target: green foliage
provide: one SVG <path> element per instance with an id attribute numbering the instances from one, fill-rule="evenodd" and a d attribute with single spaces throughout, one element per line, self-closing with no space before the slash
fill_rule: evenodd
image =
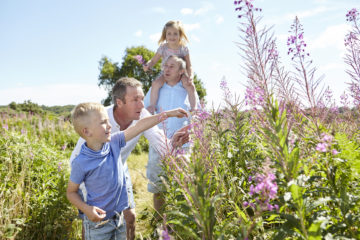
<path id="1" fill-rule="evenodd" d="M 350 136 L 341 132 L 335 133 L 325 152 L 315 149 L 321 139 L 331 131 L 317 122 L 317 127 L 303 115 L 290 115 L 285 109 L 280 110 L 276 101 L 269 101 L 266 106 L 270 109 L 264 111 L 254 110 L 247 113 L 239 111 L 239 104 L 228 104 L 226 109 L 215 111 L 204 120 L 205 113 L 196 114 L 192 123 L 193 143 L 191 154 L 187 156 L 170 157 L 165 160 L 165 178 L 167 187 L 165 212 L 168 223 L 174 226 L 173 236 L 177 239 L 322 239 L 358 239 L 360 232 L 360 190 L 358 166 L 360 145 L 358 141 L 358 134 Z M 256 205 L 249 207 L 247 203 L 255 203 L 259 200 L 253 192 L 255 185 L 249 177 L 253 178 L 264 171 L 269 171 L 270 167 L 274 171 L 278 188 L 277 197 L 274 201 L 279 207 L 279 211 L 263 209 Z M 269 166 L 265 164 L 265 158 L 272 164 Z M 294 117 L 299 122 L 294 125 Z M 338 150 L 338 154 L 331 150 Z M 345 127 L 336 129 L 348 129 Z"/>
<path id="2" fill-rule="evenodd" d="M 31 100 L 27 100 L 23 102 L 25 103 L 17 104 L 15 102 L 11 102 L 9 105 L 10 108 L 14 110 L 28 112 L 38 114 L 43 113 L 43 109 L 37 104 L 30 101 Z"/>
<path id="3" fill-rule="evenodd" d="M 8 114 L 27 113 L 45 115 L 52 115 L 61 116 L 67 119 L 70 119 L 71 112 L 75 105 L 55 106 L 51 106 L 51 107 L 43 105 L 39 106 L 38 104 L 34 103 L 33 103 L 29 100 L 25 101 L 23 102 L 25 103 L 18 104 L 14 102 L 12 102 L 7 106 L 0 107 L 0 111 Z"/>
<path id="4" fill-rule="evenodd" d="M 138 63 L 134 56 L 138 55 L 142 56 L 145 62 L 149 61 L 155 54 L 154 52 L 148 49 L 143 46 L 134 47 L 126 48 L 124 56 L 120 67 L 118 62 L 112 62 L 112 60 L 105 56 L 100 60 L 99 65 L 99 69 L 100 71 L 98 85 L 104 87 L 109 93 L 107 98 L 103 100 L 104 106 L 110 105 L 112 100 L 111 97 L 111 90 L 117 80 L 122 77 L 132 77 L 137 79 L 143 83 L 143 89 L 145 93 L 148 91 L 151 86 L 152 81 L 159 75 L 160 71 L 161 62 L 160 61 L 147 73 L 143 71 L 142 65 Z M 194 82 L 200 99 L 203 99 L 206 95 L 206 90 L 204 89 L 202 81 L 195 74 L 194 78 Z"/>
<path id="5" fill-rule="evenodd" d="M 147 139 L 142 135 L 139 139 L 139 140 L 135 147 L 131 153 L 134 154 L 139 155 L 143 153 L 147 153 L 149 150 L 149 144 Z"/>
<path id="6" fill-rule="evenodd" d="M 23 113 L 14 115 L 1 115 L 0 124 L 0 130 L 1 134 L 0 141 L 0 216 L 0 235 L 7 239 L 74 239 L 73 222 L 77 214 L 66 199 L 66 188 L 69 175 L 67 163 L 72 149 L 78 138 L 69 122 L 54 117 L 48 118 L 44 116 Z"/>
<path id="7" fill-rule="evenodd" d="M 194 143 L 190 157 L 169 158 L 165 160 L 167 185 L 166 202 L 166 215 L 169 223 L 174 225 L 175 232 L 174 236 L 179 236 L 183 239 L 243 239 L 247 234 L 247 227 L 250 227 L 252 214 L 243 207 L 243 202 L 249 198 L 243 193 L 248 191 L 249 185 L 247 180 L 253 170 L 259 167 L 262 159 L 258 150 L 256 140 L 250 132 L 246 113 L 241 112 L 235 107 L 214 113 L 207 119 L 200 117 L 193 123 Z"/>

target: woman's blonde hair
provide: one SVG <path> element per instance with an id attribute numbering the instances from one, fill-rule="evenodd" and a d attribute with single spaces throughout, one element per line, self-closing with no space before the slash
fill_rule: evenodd
<path id="1" fill-rule="evenodd" d="M 166 41 L 166 32 L 169 27 L 172 27 L 178 30 L 179 32 L 179 39 L 180 45 L 185 46 L 186 42 L 189 42 L 188 38 L 185 33 L 184 28 L 181 22 L 177 20 L 178 21 L 175 21 L 171 20 L 166 23 L 162 31 L 161 37 L 160 38 L 158 42 L 159 45 L 165 41 Z"/>

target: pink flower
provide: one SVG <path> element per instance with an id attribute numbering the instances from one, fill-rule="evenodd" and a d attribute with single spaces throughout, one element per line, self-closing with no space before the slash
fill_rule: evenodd
<path id="1" fill-rule="evenodd" d="M 336 149 L 332 149 L 331 153 L 334 155 L 337 155 L 339 153 Z"/>
<path id="2" fill-rule="evenodd" d="M 62 169 L 62 166 L 63 162 L 59 162 L 58 165 L 58 171 L 59 173 Z"/>
<path id="3" fill-rule="evenodd" d="M 145 62 L 142 56 L 140 55 L 136 55 L 135 54 L 134 59 L 136 59 L 139 64 L 144 65 L 145 63 Z"/>
<path id="4" fill-rule="evenodd" d="M 316 147 L 316 150 L 322 152 L 326 152 L 327 150 L 328 145 L 325 143 L 318 143 Z"/>
<path id="5" fill-rule="evenodd" d="M 347 94 L 344 92 L 340 97 L 341 101 L 340 102 L 344 107 L 348 107 L 350 103 L 348 100 L 348 94 Z"/>
<path id="6" fill-rule="evenodd" d="M 359 11 L 355 8 L 354 8 L 349 11 L 348 12 L 346 15 L 347 19 L 347 21 L 355 21 L 359 15 Z"/>
<path id="7" fill-rule="evenodd" d="M 259 208 L 263 210 L 267 210 L 272 211 L 273 209 L 277 209 L 275 205 L 274 206 L 269 203 L 270 199 L 274 199 L 277 197 L 277 193 L 278 187 L 275 181 L 276 179 L 275 175 L 271 172 L 267 172 L 266 174 L 256 174 L 255 179 L 254 178 L 256 185 L 254 186 L 255 185 L 250 185 L 250 190 L 249 195 L 255 197 L 255 201 Z M 244 202 L 243 205 L 245 207 L 249 206 L 249 205 L 254 208 L 256 207 L 254 203 L 252 202 Z"/>
<path id="8" fill-rule="evenodd" d="M 65 144 L 61 147 L 62 151 L 66 150 L 67 146 L 66 144 Z"/>
<path id="9" fill-rule="evenodd" d="M 334 138 L 330 135 L 324 134 L 323 135 L 322 141 L 324 142 L 331 143 L 333 139 Z"/>

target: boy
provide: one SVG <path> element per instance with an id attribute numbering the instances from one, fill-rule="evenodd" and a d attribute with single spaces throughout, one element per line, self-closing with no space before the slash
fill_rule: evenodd
<path id="1" fill-rule="evenodd" d="M 123 220 L 122 211 L 128 207 L 128 197 L 125 184 L 125 179 L 122 162 L 120 158 L 120 149 L 125 145 L 127 141 L 135 137 L 145 130 L 154 126 L 169 117 L 183 117 L 187 116 L 186 111 L 180 108 L 168 111 L 141 119 L 135 125 L 113 135 L 111 135 L 111 128 L 106 110 L 101 104 L 95 103 L 82 103 L 75 107 L 72 115 L 73 123 L 75 130 L 87 142 L 81 146 L 80 154 L 74 159 L 67 191 L 67 197 L 70 202 L 85 214 L 84 225 L 86 239 L 126 239 L 126 234 L 125 225 Z M 78 193 L 79 186 L 83 181 L 87 190 L 87 203 L 83 201 Z"/>

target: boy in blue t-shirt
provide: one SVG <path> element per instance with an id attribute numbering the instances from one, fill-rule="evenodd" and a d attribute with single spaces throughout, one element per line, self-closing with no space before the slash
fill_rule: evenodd
<path id="1" fill-rule="evenodd" d="M 111 127 L 107 113 L 104 107 L 98 103 L 83 103 L 76 106 L 72 114 L 74 129 L 87 142 L 81 146 L 80 154 L 74 159 L 67 191 L 67 197 L 70 202 L 85 214 L 84 225 L 86 239 L 126 239 L 126 230 L 122 215 L 122 211 L 128 207 L 128 199 L 122 162 L 120 158 L 120 149 L 125 146 L 126 142 L 135 137 L 142 132 L 154 126 L 169 117 L 183 117 L 187 116 L 186 111 L 180 108 L 168 111 L 141 119 L 134 125 L 121 132 L 111 135 Z M 83 181 L 87 190 L 87 200 L 85 203 L 78 193 L 79 187 Z"/>

